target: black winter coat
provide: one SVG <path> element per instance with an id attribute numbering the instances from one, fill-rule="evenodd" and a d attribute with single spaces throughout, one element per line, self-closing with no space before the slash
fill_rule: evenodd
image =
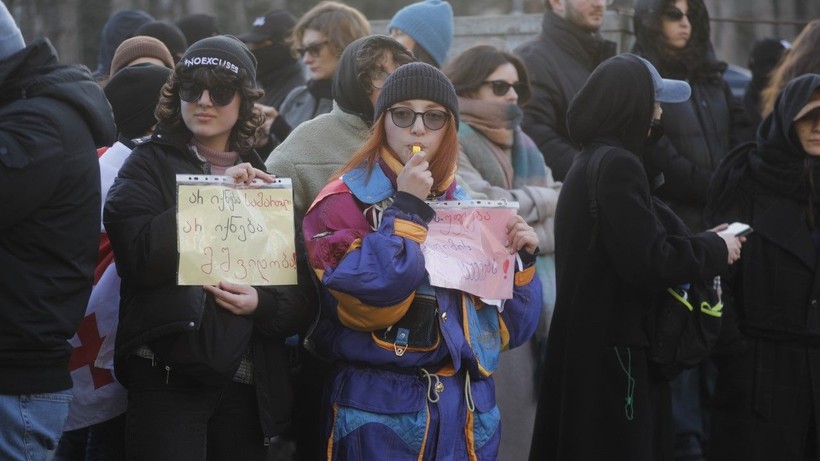
<path id="1" fill-rule="evenodd" d="M 178 256 L 176 237 L 176 174 L 208 174 L 208 166 L 187 148 L 187 140 L 158 131 L 149 142 L 136 147 L 125 162 L 109 192 L 104 211 L 104 223 L 112 244 L 119 274 L 122 279 L 120 314 L 115 353 L 115 371 L 119 380 L 126 386 L 128 382 L 126 360 L 137 348 L 158 337 L 198 328 L 205 304 L 215 302 L 200 286 L 177 286 L 176 278 Z M 257 310 L 250 316 L 254 321 L 251 349 L 262 428 L 266 437 L 272 437 L 282 432 L 289 424 L 292 405 L 292 392 L 289 381 L 289 365 L 284 343 L 285 338 L 304 330 L 315 315 L 315 291 L 303 260 L 304 251 L 297 248 L 299 273 L 297 286 L 258 287 L 259 302 Z M 263 170 L 264 166 L 256 153 L 252 152 L 240 158 Z"/>
<path id="2" fill-rule="evenodd" d="M 0 393 L 13 395 L 54 392 L 71 388 L 72 384 L 68 369 L 72 348 L 68 341 L 74 334 L 83 318 L 91 290 L 99 240 L 100 179 L 96 147 L 113 143 L 116 137 L 113 115 L 104 94 L 84 66 L 60 66 L 56 52 L 47 39 L 40 39 L 0 62 L 0 228 L 0 385 Z"/>
<path id="3" fill-rule="evenodd" d="M 818 446 L 805 440 L 807 435 L 818 441 L 820 433 L 816 422 L 820 409 L 820 235 L 817 217 L 812 229 L 809 218 L 811 189 L 806 182 L 806 164 L 811 165 L 815 179 L 820 175 L 817 159 L 809 159 L 795 133 L 793 119 L 814 93 L 820 91 L 820 75 L 806 75 L 787 84 L 778 98 L 773 111 L 760 125 L 757 142 L 742 146 L 731 153 L 717 171 L 710 195 L 711 219 L 747 222 L 754 230 L 743 247 L 742 256 L 724 282 L 725 315 L 723 339 L 729 347 L 715 359 L 719 371 L 713 405 L 710 459 L 756 461 L 818 458 L 820 452 L 804 453 L 806 445 Z"/>
<path id="4" fill-rule="evenodd" d="M 521 127 L 535 141 L 557 181 L 562 181 L 580 149 L 579 145 L 571 141 L 567 130 L 566 113 L 572 99 L 599 63 L 615 54 L 617 44 L 586 32 L 552 12 L 548 11 L 544 14 L 541 35 L 519 46 L 515 51 L 527 65 L 532 85 L 532 96 L 525 107 Z"/>
<path id="5" fill-rule="evenodd" d="M 663 173 L 665 182 L 655 191 L 695 233 L 706 229 L 704 214 L 712 172 L 731 149 L 742 143 L 753 139 L 754 131 L 742 105 L 733 95 L 729 86 L 722 77 L 726 64 L 716 59 L 710 39 L 708 14 L 702 0 L 688 0 L 689 16 L 692 26 L 692 34 L 687 47 L 673 55 L 669 53 L 659 31 L 663 20 L 662 14 L 669 2 L 665 0 L 639 0 L 636 5 L 635 19 L 636 41 L 632 52 L 652 62 L 663 78 L 687 80 L 692 90 L 691 98 L 687 102 L 674 104 L 662 103 L 662 121 L 666 135 L 647 154 L 645 162 L 650 170 Z"/>
<path id="6" fill-rule="evenodd" d="M 665 288 L 715 276 L 727 267 L 727 248 L 716 233 L 707 232 L 691 236 L 680 232 L 683 223 L 651 194 L 649 182 L 639 156 L 653 110 L 650 71 L 633 55 L 621 55 L 604 62 L 592 75 L 568 111 L 570 134 L 586 147 L 576 159 L 565 180 L 558 203 L 555 222 L 557 298 L 549 335 L 531 454 L 531 461 L 671 460 L 673 444 L 669 385 L 651 366 L 646 351 L 645 318 Z M 592 219 L 587 172 L 588 157 L 600 146 L 612 146 L 602 159 L 597 176 L 597 224 Z"/>

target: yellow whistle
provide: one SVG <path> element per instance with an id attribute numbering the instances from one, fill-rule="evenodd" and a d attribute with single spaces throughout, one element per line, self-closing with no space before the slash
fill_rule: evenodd
<path id="1" fill-rule="evenodd" d="M 412 148 L 412 153 L 417 153 L 421 151 L 421 147 L 418 145 L 413 145 Z"/>

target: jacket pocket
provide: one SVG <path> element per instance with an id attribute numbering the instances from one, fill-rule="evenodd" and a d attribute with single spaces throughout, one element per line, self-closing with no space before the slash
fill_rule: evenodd
<path id="1" fill-rule="evenodd" d="M 370 369 L 348 369 L 342 371 L 337 379 L 334 393 L 332 430 L 330 439 L 332 459 L 347 460 L 372 460 L 376 459 L 409 460 L 421 459 L 427 438 L 429 415 L 426 403 L 425 388 L 417 376 Z"/>
<path id="2" fill-rule="evenodd" d="M 472 401 L 472 411 L 468 413 L 467 424 L 467 436 L 468 452 L 474 454 L 476 459 L 480 460 L 487 459 L 496 459 L 500 441 L 500 412 L 496 404 L 494 384 L 491 379 L 481 379 L 470 383 L 470 394 L 468 398 L 468 404 Z"/>
<path id="3" fill-rule="evenodd" d="M 438 305 L 434 290 L 427 282 L 417 288 L 412 302 L 406 314 L 395 324 L 388 328 L 371 332 L 373 341 L 381 347 L 388 350 L 393 350 L 397 356 L 403 356 L 405 352 L 428 352 L 438 348 L 441 340 L 437 319 Z"/>

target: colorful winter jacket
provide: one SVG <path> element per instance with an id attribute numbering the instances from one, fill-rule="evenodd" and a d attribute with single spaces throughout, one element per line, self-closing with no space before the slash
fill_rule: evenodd
<path id="1" fill-rule="evenodd" d="M 389 166 L 385 155 L 369 174 L 363 166 L 326 185 L 305 216 L 303 227 L 310 264 L 321 282 L 321 318 L 310 339 L 316 352 L 340 365 L 329 395 L 328 459 L 389 459 L 393 460 L 450 459 L 497 459 L 500 415 L 496 406 L 492 378 L 501 351 L 525 343 L 533 333 L 540 315 L 541 287 L 535 275 L 534 256 L 524 255 L 525 269 L 516 272 L 513 296 L 499 308 L 461 291 L 429 286 L 421 246 L 435 212 L 426 203 L 407 193 L 396 191 L 395 181 L 400 165 Z M 440 200 L 469 199 L 453 182 Z"/>

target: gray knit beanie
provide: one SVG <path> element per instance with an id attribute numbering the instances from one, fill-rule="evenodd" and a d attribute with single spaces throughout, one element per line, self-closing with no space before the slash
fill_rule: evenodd
<path id="1" fill-rule="evenodd" d="M 25 48 L 25 43 L 21 33 L 14 19 L 6 7 L 4 2 L 0 1 L 0 60 L 3 60 L 12 55 Z"/>
<path id="2" fill-rule="evenodd" d="M 394 104 L 398 102 L 416 99 L 432 101 L 442 105 L 453 115 L 457 126 L 459 121 L 459 112 L 458 101 L 454 87 L 448 78 L 437 68 L 428 64 L 420 62 L 413 62 L 399 66 L 397 70 L 386 78 L 375 106 L 374 119 L 378 119 L 380 115 Z"/>

